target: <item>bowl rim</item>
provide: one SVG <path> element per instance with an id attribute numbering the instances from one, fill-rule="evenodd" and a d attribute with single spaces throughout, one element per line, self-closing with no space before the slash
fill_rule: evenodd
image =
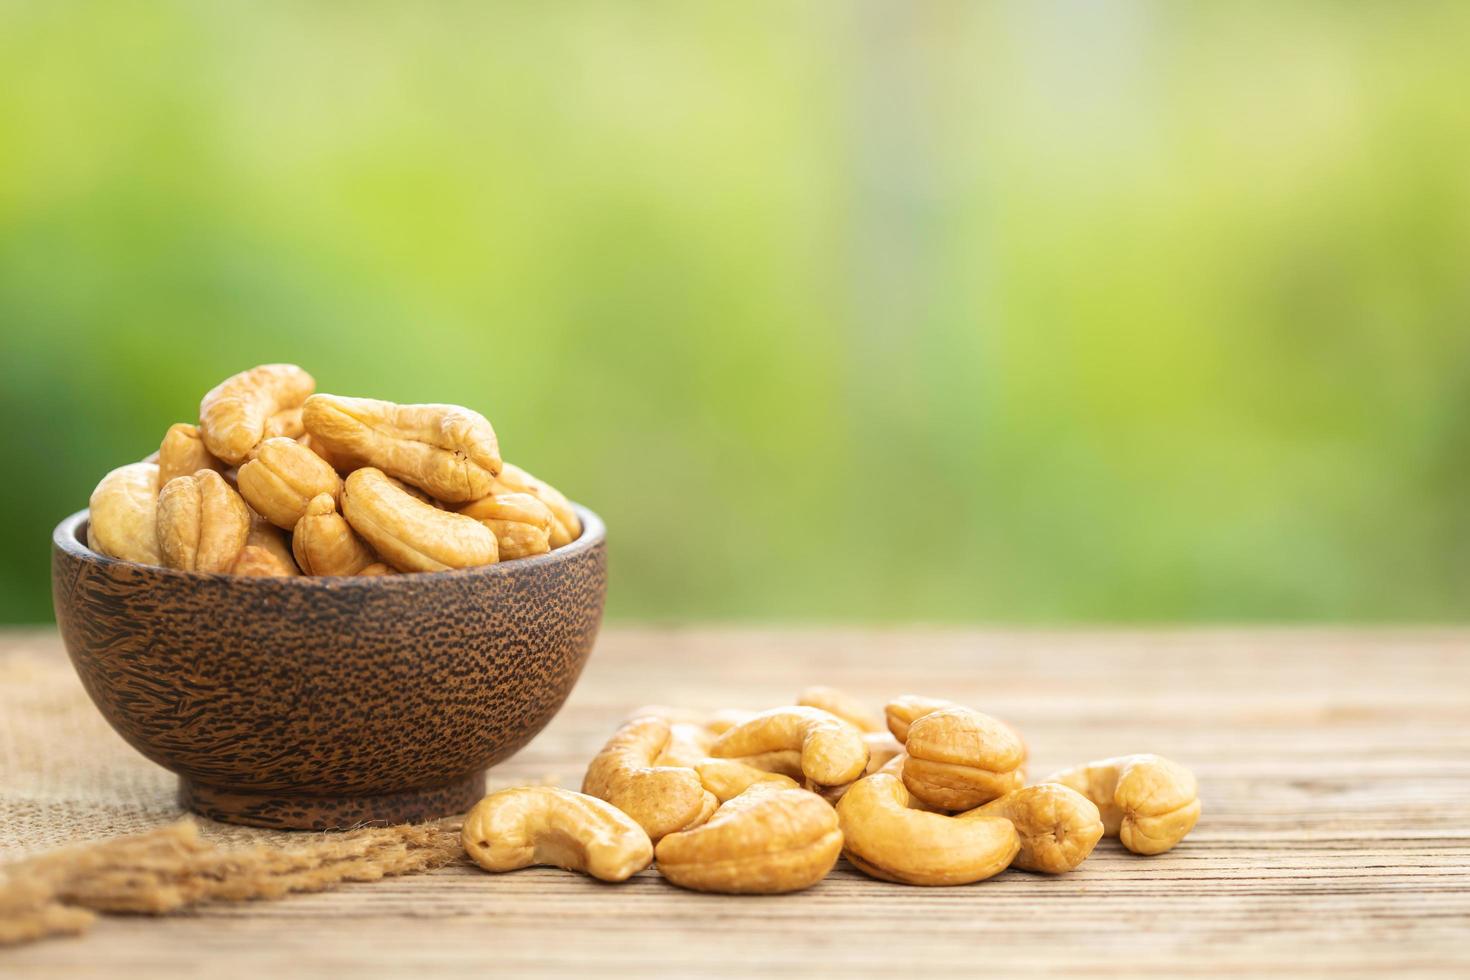
<path id="1" fill-rule="evenodd" d="M 330 588 L 391 588 L 413 583 L 475 577 L 510 576 L 527 573 L 544 567 L 572 561 L 604 544 L 606 533 L 605 524 L 595 512 L 575 502 L 570 502 L 582 522 L 582 531 L 578 538 L 568 544 L 544 554 L 481 566 L 443 571 L 369 576 L 314 576 L 310 575 L 257 577 L 179 570 L 110 557 L 94 551 L 85 543 L 84 532 L 91 511 L 87 507 L 63 518 L 52 532 L 53 550 L 77 560 L 103 566 L 122 566 L 144 570 L 148 573 L 200 581 L 226 581 L 246 587 Z"/>

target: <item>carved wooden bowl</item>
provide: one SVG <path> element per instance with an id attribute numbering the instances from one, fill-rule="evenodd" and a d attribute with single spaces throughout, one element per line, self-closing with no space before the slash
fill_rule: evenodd
<path id="1" fill-rule="evenodd" d="M 53 533 L 53 601 L 63 640 L 86 690 L 114 730 L 147 757 L 180 776 L 180 803 L 213 819 L 276 828 L 321 829 L 421 820 L 464 811 L 483 795 L 486 769 L 524 746 L 557 713 L 583 668 L 599 630 L 605 597 L 605 529 L 597 515 L 578 507 L 584 529 L 577 541 L 546 555 L 461 571 L 373 577 L 244 578 L 170 570 L 103 557 L 86 547 L 86 510 L 64 519 Z"/>

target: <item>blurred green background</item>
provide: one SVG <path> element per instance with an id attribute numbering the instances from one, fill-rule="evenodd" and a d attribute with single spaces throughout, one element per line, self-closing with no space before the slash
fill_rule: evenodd
<path id="1" fill-rule="evenodd" d="M 5 467 L 0 515 L 0 621 L 49 619 L 48 534 L 107 469 L 152 451 L 169 422 L 195 419 L 199 395 L 222 377 L 261 361 L 295 360 L 332 393 L 467 403 L 493 419 L 506 455 L 603 513 L 612 531 L 611 613 L 618 617 L 1051 622 L 1464 619 L 1470 566 L 1470 3 L 593 3 L 0 3 L 0 397 Z"/>

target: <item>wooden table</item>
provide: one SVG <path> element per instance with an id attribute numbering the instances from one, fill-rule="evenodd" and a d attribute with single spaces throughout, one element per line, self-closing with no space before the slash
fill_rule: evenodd
<path id="1" fill-rule="evenodd" d="M 0 952 L 0 974 L 31 977 L 283 976 L 304 973 L 358 978 L 401 975 L 734 976 L 1017 974 L 1381 974 L 1390 969 L 1463 976 L 1470 972 L 1470 631 L 1299 631 L 1033 632 L 669 629 L 609 629 L 565 711 L 526 751 L 491 775 L 496 783 L 549 775 L 575 787 L 586 760 L 628 709 L 645 702 L 755 708 L 783 702 L 810 683 L 838 685 L 877 702 L 908 691 L 950 696 L 1007 718 L 1023 730 L 1032 748 L 1032 773 L 1111 754 L 1155 750 L 1191 765 L 1199 776 L 1205 816 L 1185 844 L 1167 855 L 1142 859 L 1105 840 L 1079 871 L 1055 879 L 1013 871 L 975 886 L 926 890 L 875 882 L 841 864 L 825 882 L 804 894 L 765 898 L 714 897 L 678 891 L 650 871 L 619 887 L 546 868 L 493 877 L 470 866 L 268 903 L 214 906 L 171 919 L 104 919 L 90 935 Z M 31 656 L 61 657 L 52 634 L 0 638 L 0 655 L 23 643 Z M 149 779 L 151 764 L 125 755 Z"/>

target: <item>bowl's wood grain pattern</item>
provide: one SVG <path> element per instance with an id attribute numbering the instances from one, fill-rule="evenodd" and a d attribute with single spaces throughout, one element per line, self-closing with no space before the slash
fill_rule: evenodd
<path id="1" fill-rule="evenodd" d="M 173 571 L 105 558 L 85 547 L 85 510 L 63 520 L 53 535 L 53 599 L 63 641 L 86 690 L 111 725 L 142 754 L 181 776 L 181 802 L 214 819 L 272 827 L 319 829 L 432 818 L 464 810 L 480 797 L 487 767 L 517 751 L 547 723 L 564 701 L 585 664 L 600 626 L 606 583 L 605 530 L 596 515 L 581 509 L 585 532 L 576 542 L 547 555 L 463 571 L 359 578 L 244 578 Z"/>

